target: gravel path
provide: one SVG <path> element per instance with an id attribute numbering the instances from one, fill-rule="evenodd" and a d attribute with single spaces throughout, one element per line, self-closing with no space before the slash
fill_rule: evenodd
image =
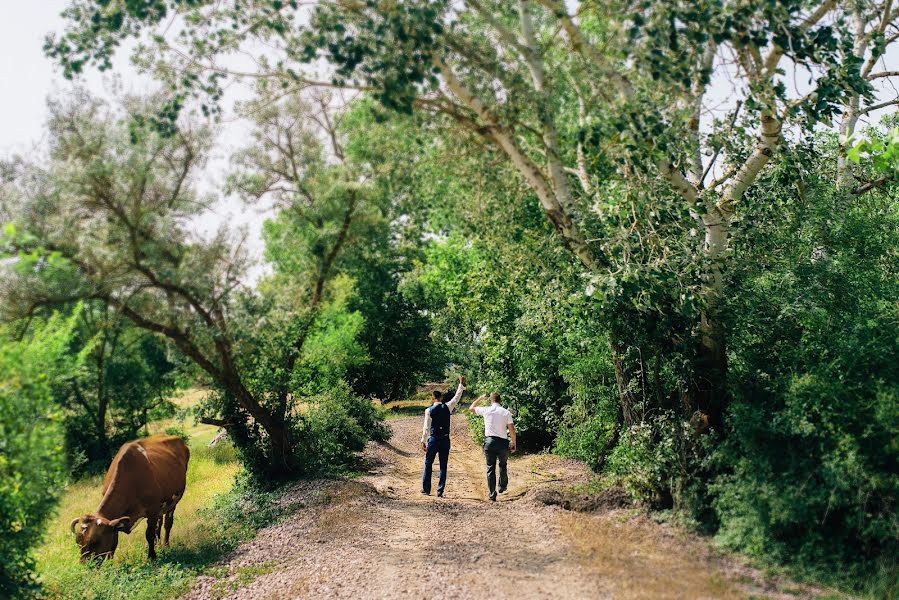
<path id="1" fill-rule="evenodd" d="M 547 455 L 514 455 L 510 463 L 510 490 L 495 504 L 487 502 L 482 452 L 468 437 L 465 418 L 453 418 L 452 447 L 445 498 L 426 497 L 419 494 L 422 458 L 419 448 L 420 419 L 410 417 L 389 421 L 395 435 L 389 445 L 370 444 L 366 452 L 370 473 L 354 481 L 305 481 L 291 488 L 281 501 L 302 506 L 289 520 L 259 531 L 258 537 L 240 547 L 217 569 L 223 577 L 202 576 L 185 599 L 234 598 L 387 598 L 531 598 L 743 598 L 761 592 L 767 597 L 786 597 L 771 583 L 757 584 L 757 575 L 715 556 L 703 540 L 656 523 L 627 509 L 593 514 L 576 513 L 537 503 L 528 492 L 538 486 L 583 480 L 588 474 L 581 464 Z M 799 589 L 799 597 L 811 597 Z"/>

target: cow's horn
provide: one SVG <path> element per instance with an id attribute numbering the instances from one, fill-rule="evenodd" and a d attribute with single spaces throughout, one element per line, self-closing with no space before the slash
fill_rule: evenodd
<path id="1" fill-rule="evenodd" d="M 70 525 L 70 529 L 72 534 L 75 534 L 75 528 L 77 524 L 80 520 L 80 518 L 77 518 L 73 519 Z"/>

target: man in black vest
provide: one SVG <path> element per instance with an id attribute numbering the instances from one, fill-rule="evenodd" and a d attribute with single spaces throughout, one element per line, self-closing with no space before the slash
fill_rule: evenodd
<path id="1" fill-rule="evenodd" d="M 421 447 L 425 455 L 425 460 L 422 484 L 422 494 L 430 495 L 431 487 L 432 469 L 435 456 L 439 457 L 439 478 L 437 490 L 437 496 L 442 498 L 446 481 L 448 457 L 450 449 L 450 420 L 451 414 L 463 394 L 465 381 L 464 375 L 460 380 L 455 394 L 452 399 L 443 404 L 441 392 L 433 390 L 433 404 L 425 411 L 425 415 L 421 441 Z"/>

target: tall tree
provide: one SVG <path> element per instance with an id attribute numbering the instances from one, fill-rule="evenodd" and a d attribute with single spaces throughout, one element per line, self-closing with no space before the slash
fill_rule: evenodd
<path id="1" fill-rule="evenodd" d="M 446 116 L 507 157 L 533 192 L 563 243 L 600 282 L 612 282 L 622 263 L 621 245 L 603 226 L 602 204 L 621 202 L 607 193 L 618 184 L 640 191 L 643 199 L 673 196 L 681 203 L 684 226 L 698 229 L 697 257 L 702 265 L 695 300 L 702 306 L 695 323 L 697 350 L 689 391 L 683 400 L 720 424 L 725 404 L 726 345 L 718 305 L 725 294 L 723 273 L 741 201 L 774 155 L 785 149 L 789 132 L 838 119 L 843 135 L 854 132 L 859 117 L 898 100 L 875 101 L 871 81 L 895 77 L 895 72 L 873 69 L 888 46 L 897 40 L 897 10 L 892 0 L 839 3 L 832 0 L 775 2 L 584 2 L 571 6 L 559 0 L 382 3 L 374 0 L 327 2 L 306 6 L 294 1 L 268 0 L 256 3 L 162 0 L 143 5 L 74 0 L 65 14 L 71 26 L 62 36 L 49 38 L 46 47 L 71 77 L 90 65 L 108 69 L 113 51 L 126 38 L 142 37 L 137 56 L 171 85 L 176 109 L 193 94 L 201 97 L 205 109 L 216 105 L 224 79 L 270 80 L 290 91 L 313 86 L 343 86 L 370 90 L 387 105 L 402 110 L 416 109 Z M 624 414 L 642 393 L 646 368 L 630 359 L 628 336 L 619 333 L 612 338 Z M 887 181 L 854 183 L 850 164 L 841 158 L 837 171 L 848 192 L 862 193 Z M 227 58 L 239 51 L 255 57 L 253 70 L 229 69 Z M 310 77 L 318 58 L 336 65 L 333 78 L 322 81 Z M 653 222 L 634 218 L 633 231 L 649 235 Z M 648 307 L 665 320 L 670 307 Z M 727 103 L 714 91 L 729 85 Z M 799 76 L 810 83 L 792 85 Z"/>
<path id="2" fill-rule="evenodd" d="M 264 285 L 278 298 L 279 312 L 292 332 L 281 348 L 273 348 L 278 369 L 285 374 L 270 385 L 280 411 L 286 411 L 293 388 L 293 373 L 326 300 L 327 286 L 340 272 L 349 248 L 363 240 L 367 222 L 376 217 L 364 175 L 347 164 L 339 127 L 342 113 L 331 106 L 331 97 L 322 95 L 307 99 L 294 95 L 284 97 L 267 91 L 263 85 L 256 99 L 242 108 L 254 124 L 251 143 L 234 156 L 235 170 L 230 179 L 230 188 L 250 203 L 263 203 L 275 209 L 278 216 L 267 225 L 267 256 L 275 268 L 274 277 Z"/>
<path id="3" fill-rule="evenodd" d="M 267 432 L 272 467 L 285 466 L 290 450 L 290 439 L 283 420 L 247 387 L 234 347 L 235 333 L 230 328 L 230 300 L 241 283 L 248 262 L 241 242 L 222 229 L 208 241 L 192 235 L 187 224 L 205 209 L 208 204 L 193 191 L 191 182 L 208 149 L 209 132 L 184 126 L 170 135 L 160 135 L 149 127 L 117 116 L 98 102 L 80 93 L 69 102 L 52 104 L 50 163 L 30 166 L 16 181 L 8 216 L 16 226 L 6 241 L 22 262 L 32 268 L 19 268 L 3 288 L 3 307 L 7 318 L 30 314 L 39 308 L 85 299 L 102 301 L 139 327 L 164 336 L 233 396 L 240 407 Z"/>
<path id="4" fill-rule="evenodd" d="M 169 347 L 163 339 L 137 327 L 108 304 L 95 300 L 82 303 L 73 342 L 73 351 L 84 355 L 83 368 L 55 385 L 57 400 L 66 412 L 65 424 L 68 449 L 71 467 L 80 467 L 85 459 L 92 468 L 105 469 L 116 449 L 124 442 L 134 438 L 147 423 L 167 408 L 175 410 L 166 398 L 175 388 L 174 371 L 176 367 L 169 357 Z"/>
<path id="5" fill-rule="evenodd" d="M 224 227 L 208 240 L 193 233 L 191 223 L 206 212 L 210 201 L 197 195 L 192 184 L 208 150 L 211 132 L 178 122 L 162 131 L 143 116 L 148 108 L 138 102 L 122 115 L 80 93 L 69 102 L 53 104 L 50 126 L 52 145 L 48 164 L 20 165 L 5 188 L 8 250 L 17 253 L 20 267 L 2 289 L 2 306 L 7 318 L 26 316 L 44 308 L 79 300 L 100 301 L 140 328 L 163 336 L 210 376 L 219 392 L 202 419 L 231 429 L 256 468 L 269 472 L 286 473 L 297 468 L 296 399 L 304 384 L 306 345 L 314 334 L 332 282 L 349 244 L 355 244 L 373 213 L 364 179 L 346 165 L 331 109 L 325 98 L 311 104 L 295 98 L 264 97 L 246 107 L 255 120 L 254 143 L 236 156 L 231 188 L 250 201 L 273 200 L 279 216 L 268 225 L 269 233 L 287 240 L 269 247 L 276 272 L 257 294 L 245 285 L 249 263 L 243 237 L 235 237 Z"/>

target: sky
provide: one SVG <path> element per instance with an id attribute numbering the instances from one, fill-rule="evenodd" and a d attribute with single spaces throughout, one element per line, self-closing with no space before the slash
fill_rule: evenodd
<path id="1" fill-rule="evenodd" d="M 4 91 L 0 100 L 0 151 L 5 155 L 11 152 L 27 152 L 40 138 L 46 114 L 46 99 L 48 95 L 65 87 L 60 85 L 62 78 L 54 69 L 50 61 L 44 57 L 42 49 L 43 40 L 48 31 L 62 29 L 62 19 L 58 17 L 65 4 L 66 0 L 41 0 L 24 2 L 17 0 L 0 0 L 4 18 L 0 20 L 0 49 L 4 58 L 0 63 L 0 81 L 4 81 Z M 93 77 L 92 86 L 100 86 L 100 77 Z"/>

